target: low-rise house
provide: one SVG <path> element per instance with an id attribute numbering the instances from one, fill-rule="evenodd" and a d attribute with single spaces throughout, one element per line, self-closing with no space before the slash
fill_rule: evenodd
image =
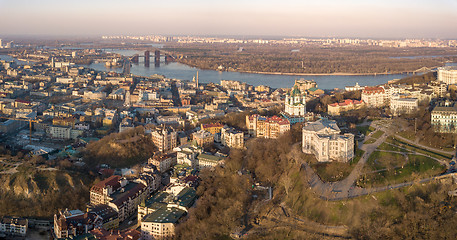
<path id="1" fill-rule="evenodd" d="M 198 169 L 209 168 L 216 167 L 214 166 L 220 165 L 225 163 L 224 159 L 226 158 L 222 157 L 221 157 L 204 153 L 202 153 L 198 155 L 196 160 L 198 161 Z"/>
<path id="2" fill-rule="evenodd" d="M 209 132 L 214 135 L 214 134 L 222 132 L 221 131 L 221 130 L 224 126 L 223 124 L 219 123 L 211 123 L 209 124 L 201 124 L 201 130 L 203 130 Z"/>
<path id="3" fill-rule="evenodd" d="M 4 233 L 8 235 L 18 236 L 25 237 L 27 233 L 28 225 L 28 220 L 24 218 L 17 218 L 5 216 L 0 219 L 0 233 Z"/>
<path id="4" fill-rule="evenodd" d="M 192 145 L 183 145 L 185 146 L 181 146 L 174 149 L 177 153 L 177 164 L 181 164 L 190 166 L 194 169 L 198 167 L 198 164 L 196 160 L 197 155 L 202 152 L 202 149 L 196 147 Z"/>
<path id="5" fill-rule="evenodd" d="M 171 169 L 177 162 L 177 160 L 176 153 L 171 153 L 167 154 L 156 154 L 152 157 L 148 159 L 148 164 L 152 164 L 152 165 L 156 166 L 157 170 L 163 173 Z"/>
<path id="6" fill-rule="evenodd" d="M 193 139 L 198 146 L 207 146 L 213 144 L 214 140 L 214 135 L 209 132 L 202 130 L 200 130 L 192 134 Z"/>
<path id="7" fill-rule="evenodd" d="M 72 211 L 64 210 L 66 211 L 61 211 L 57 214 L 54 215 L 54 234 L 55 238 L 66 238 L 78 236 L 87 233 L 91 230 L 102 226 L 102 219 L 95 214 L 91 213 L 85 213 L 79 210 L 70 210 Z"/>

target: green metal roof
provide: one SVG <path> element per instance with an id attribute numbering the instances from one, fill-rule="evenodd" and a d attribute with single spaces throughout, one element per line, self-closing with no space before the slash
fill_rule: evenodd
<path id="1" fill-rule="evenodd" d="M 223 157 L 220 157 L 212 155 L 202 153 L 200 154 L 199 154 L 197 158 L 200 160 L 200 159 L 208 161 L 217 162 L 218 162 L 224 159 Z"/>
<path id="2" fill-rule="evenodd" d="M 185 211 L 178 208 L 172 207 L 170 208 L 161 208 L 156 211 L 152 213 L 147 215 L 143 220 L 143 222 L 167 223 L 176 223 L 181 217 L 185 215 Z"/>
<path id="3" fill-rule="evenodd" d="M 295 85 L 291 94 L 291 96 L 300 95 L 301 95 L 301 92 L 296 85 Z"/>

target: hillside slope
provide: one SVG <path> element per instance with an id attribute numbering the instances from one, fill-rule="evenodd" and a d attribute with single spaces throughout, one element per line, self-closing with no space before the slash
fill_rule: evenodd
<path id="1" fill-rule="evenodd" d="M 51 171 L 31 169 L 26 169 L 13 174 L 4 174 L 0 175 L 0 215 L 26 216 L 35 217 L 51 217 L 59 209 L 67 208 L 72 209 L 83 209 L 89 197 L 89 189 L 92 183 L 92 178 L 86 175 L 80 173 L 61 171 Z"/>

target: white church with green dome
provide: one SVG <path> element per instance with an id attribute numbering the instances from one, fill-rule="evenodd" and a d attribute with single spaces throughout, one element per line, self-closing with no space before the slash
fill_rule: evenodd
<path id="1" fill-rule="evenodd" d="M 285 110 L 282 115 L 289 120 L 291 124 L 292 124 L 305 121 L 306 109 L 306 98 L 305 93 L 302 93 L 296 85 L 295 85 L 291 91 L 286 94 L 285 103 Z"/>

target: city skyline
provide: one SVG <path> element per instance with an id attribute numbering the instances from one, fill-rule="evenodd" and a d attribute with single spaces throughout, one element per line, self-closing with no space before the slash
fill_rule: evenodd
<path id="1" fill-rule="evenodd" d="M 142 0 L 130 1 L 99 1 L 93 2 L 84 0 L 74 4 L 63 1 L 47 0 L 38 2 L 23 0 L 14 1 L 0 0 L 0 21 L 4 23 L 0 27 L 0 36 L 17 35 L 99 36 L 104 35 L 146 35 L 151 34 L 174 35 L 223 35 L 294 36 L 327 37 L 394 38 L 457 38 L 457 30 L 451 25 L 457 21 L 457 0 L 424 1 L 404 1 L 398 2 L 391 0 L 381 2 L 353 0 L 349 1 L 339 1 L 331 0 L 308 2 L 285 0 L 279 6 L 276 2 L 253 0 L 246 2 L 238 0 L 232 1 L 228 4 L 217 1 L 198 0 L 193 2 L 180 0 L 156 3 Z"/>

